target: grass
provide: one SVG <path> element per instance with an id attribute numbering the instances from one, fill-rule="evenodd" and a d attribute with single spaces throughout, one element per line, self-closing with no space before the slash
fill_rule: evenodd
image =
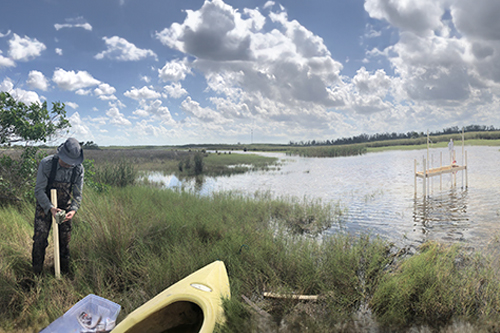
<path id="1" fill-rule="evenodd" d="M 224 153 L 207 153 L 203 151 L 197 151 L 170 149 L 104 149 L 102 150 L 89 150 L 85 151 L 85 158 L 94 160 L 96 167 L 125 160 L 138 172 L 145 172 L 156 171 L 168 174 L 175 174 L 179 177 L 191 176 L 195 175 L 196 155 L 202 156 L 202 175 L 211 176 L 215 176 L 228 175 L 258 170 L 266 170 L 275 165 L 278 159 L 277 158 L 261 156 L 256 154 Z"/>
<path id="2" fill-rule="evenodd" d="M 5 330 L 39 330 L 61 315 L 85 295 L 93 293 L 121 304 L 123 308 L 120 319 L 170 285 L 214 260 L 223 260 L 228 269 L 236 302 L 240 302 L 238 295 L 245 294 L 249 297 L 260 295 L 263 290 L 293 290 L 299 292 L 320 293 L 325 287 L 326 271 L 319 268 L 317 255 L 325 255 L 331 251 L 307 237 L 292 236 L 287 219 L 299 220 L 302 214 L 317 215 L 312 221 L 336 217 L 322 211 L 323 207 L 317 206 L 313 209 L 286 208 L 287 204 L 284 200 L 270 200 L 266 197 L 251 199 L 230 195 L 219 195 L 211 198 L 144 187 L 110 188 L 107 193 L 99 193 L 88 190 L 84 192 L 84 203 L 75 220 L 71 247 L 74 276 L 56 281 L 50 272 L 52 263 L 50 246 L 47 252 L 47 259 L 44 276 L 40 279 L 33 279 L 30 266 L 33 208 L 28 207 L 0 209 L 0 230 L 4 236 L 0 242 L 0 310 L 3 314 L 0 320 L 0 327 Z M 336 221 L 318 221 L 322 225 Z"/>
<path id="3" fill-rule="evenodd" d="M 219 194 L 209 197 L 147 187 L 130 186 L 123 188 L 110 188 L 105 194 L 86 189 L 82 207 L 75 218 L 71 245 L 73 274 L 56 281 L 52 274 L 52 248 L 48 248 L 44 275 L 40 278 L 33 278 L 30 265 L 33 221 L 33 206 L 5 207 L 0 209 L 0 310 L 0 331 L 37 332 L 61 315 L 84 296 L 93 293 L 122 305 L 119 320 L 172 284 L 214 260 L 223 260 L 229 273 L 232 298 L 225 301 L 227 323 L 216 332 L 234 332 L 277 331 L 279 326 L 282 332 L 361 332 L 370 328 L 360 328 L 358 316 L 360 309 L 370 306 L 380 327 L 399 331 L 414 325 L 426 325 L 435 329 L 450 325 L 457 320 L 474 324 L 476 329 L 495 330 L 500 322 L 500 284 L 497 273 L 497 261 L 489 261 L 479 255 L 473 255 L 458 247 L 426 242 L 417 255 L 404 259 L 395 257 L 392 245 L 377 238 L 366 235 L 354 236 L 339 234 L 322 237 L 321 242 L 314 236 L 341 219 L 343 212 L 338 206 L 308 200 L 271 199 L 265 194 L 251 198 L 228 194 Z M 286 294 L 320 295 L 319 301 L 312 303 L 283 299 L 274 300 L 261 297 L 264 291 Z M 266 323 L 259 319 L 240 296 L 244 295 L 272 316 Z"/>
<path id="4" fill-rule="evenodd" d="M 413 325 L 427 324 L 435 328 L 439 328 L 455 319 L 477 324 L 488 330 L 497 331 L 500 327 L 500 282 L 496 273 L 497 269 L 494 264 L 479 255 L 472 255 L 457 246 L 446 246 L 431 242 L 422 246 L 420 253 L 403 262 L 388 274 L 384 276 L 373 296 L 371 303 L 378 320 L 382 325 L 399 329 Z"/>

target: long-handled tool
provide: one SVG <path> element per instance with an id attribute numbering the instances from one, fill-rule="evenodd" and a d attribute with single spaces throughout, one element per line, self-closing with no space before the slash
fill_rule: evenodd
<path id="1" fill-rule="evenodd" d="M 52 216 L 52 228 L 53 232 L 54 250 L 54 259 L 55 277 L 59 280 L 61 276 L 60 265 L 60 261 L 59 238 L 59 234 L 58 225 L 54 216 Z M 51 201 L 55 208 L 56 206 L 57 208 L 57 190 L 52 188 L 51 193 Z"/>

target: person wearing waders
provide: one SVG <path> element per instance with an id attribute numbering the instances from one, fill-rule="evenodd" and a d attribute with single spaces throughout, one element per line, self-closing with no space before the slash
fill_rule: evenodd
<path id="1" fill-rule="evenodd" d="M 82 163 L 84 158 L 82 149 L 78 141 L 73 138 L 69 138 L 57 148 L 57 153 L 46 157 L 39 163 L 35 189 L 36 204 L 32 256 L 33 273 L 40 275 L 43 269 L 46 249 L 48 245 L 48 237 L 52 222 L 52 216 L 60 216 L 56 219 L 58 223 L 60 252 L 60 265 L 61 273 L 69 273 L 70 256 L 69 249 L 69 244 L 71 236 L 72 219 L 81 205 L 84 170 Z M 57 189 L 57 207 L 53 206 L 50 199 L 50 189 Z"/>

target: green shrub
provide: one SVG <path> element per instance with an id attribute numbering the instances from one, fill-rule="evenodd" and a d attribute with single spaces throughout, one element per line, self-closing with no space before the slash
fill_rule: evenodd
<path id="1" fill-rule="evenodd" d="M 17 158 L 10 156 L 5 153 L 0 156 L 0 203 L 18 203 L 25 201 L 34 203 L 34 188 L 36 184 L 36 178 L 39 162 L 45 157 L 44 153 L 39 151 L 38 147 L 33 147 L 27 146 L 22 151 L 21 155 Z"/>

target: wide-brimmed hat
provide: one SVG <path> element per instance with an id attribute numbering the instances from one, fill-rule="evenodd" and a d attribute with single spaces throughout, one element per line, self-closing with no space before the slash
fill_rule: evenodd
<path id="1" fill-rule="evenodd" d="M 83 150 L 80 145 L 78 141 L 74 138 L 68 138 L 65 143 L 60 145 L 57 149 L 57 152 L 60 159 L 67 164 L 74 166 L 82 163 L 84 158 L 83 154 Z"/>

